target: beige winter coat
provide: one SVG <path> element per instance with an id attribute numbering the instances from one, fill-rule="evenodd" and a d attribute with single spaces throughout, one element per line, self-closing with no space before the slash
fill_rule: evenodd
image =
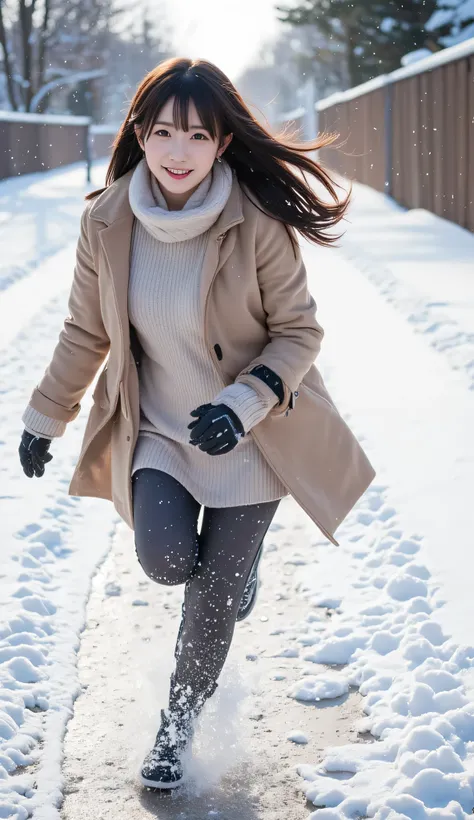
<path id="1" fill-rule="evenodd" d="M 315 318 L 316 304 L 308 290 L 306 272 L 299 249 L 295 253 L 283 224 L 261 212 L 247 197 L 235 176 L 226 206 L 211 229 L 202 271 L 203 335 L 223 387 L 235 380 L 249 384 L 258 391 L 267 386 L 247 371 L 262 362 L 279 374 L 285 385 L 285 401 L 250 431 L 262 454 L 300 506 L 333 544 L 338 544 L 333 534 L 376 475 L 360 444 L 338 412 L 314 363 L 324 332 Z M 29 400 L 35 409 L 56 420 L 71 421 L 78 415 L 82 397 L 109 353 L 96 385 L 79 458 L 69 489 L 71 495 L 100 497 L 112 500 L 120 516 L 133 528 L 131 464 L 139 426 L 139 385 L 136 365 L 130 349 L 130 332 L 127 305 L 131 236 L 134 217 L 129 204 L 128 189 L 132 172 L 128 172 L 93 200 L 88 201 L 82 217 L 69 310 L 49 367 Z"/>

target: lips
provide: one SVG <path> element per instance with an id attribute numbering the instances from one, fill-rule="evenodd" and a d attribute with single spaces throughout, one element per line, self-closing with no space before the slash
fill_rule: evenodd
<path id="1" fill-rule="evenodd" d="M 185 173 L 181 173 L 177 174 L 178 173 L 173 173 L 170 169 L 163 166 L 171 178 L 176 179 L 184 179 L 188 177 L 192 171 L 193 170 L 189 170 Z"/>

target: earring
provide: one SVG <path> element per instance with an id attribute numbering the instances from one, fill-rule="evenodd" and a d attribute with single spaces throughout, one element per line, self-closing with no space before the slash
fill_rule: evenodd
<path id="1" fill-rule="evenodd" d="M 217 162 L 222 163 L 222 159 L 219 155 L 216 159 L 217 159 Z"/>

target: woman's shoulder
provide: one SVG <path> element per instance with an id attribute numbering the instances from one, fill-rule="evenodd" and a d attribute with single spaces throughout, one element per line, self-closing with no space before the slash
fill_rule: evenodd
<path id="1" fill-rule="evenodd" d="M 90 199 L 86 200 L 83 215 L 86 220 L 95 220 L 108 222 L 113 221 L 126 213 L 129 201 L 128 196 L 130 181 L 133 171 L 129 171 Z"/>
<path id="2" fill-rule="evenodd" d="M 278 220 L 273 217 L 270 213 L 266 211 L 262 203 L 255 194 L 245 183 L 239 182 L 242 195 L 242 210 L 246 223 L 254 224 L 258 232 L 268 229 L 273 230 Z"/>
<path id="3" fill-rule="evenodd" d="M 248 186 L 243 183 L 239 183 L 242 193 L 242 210 L 247 226 L 251 224 L 254 228 L 257 244 L 262 243 L 266 245 L 275 241 L 279 244 L 291 244 L 289 237 L 290 232 L 295 235 L 294 227 L 284 222 L 266 210 L 262 202 L 258 200 L 254 192 Z"/>

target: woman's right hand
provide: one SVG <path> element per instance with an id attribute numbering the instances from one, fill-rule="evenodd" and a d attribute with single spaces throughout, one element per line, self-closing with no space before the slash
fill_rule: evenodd
<path id="1" fill-rule="evenodd" d="M 29 477 L 40 477 L 44 475 L 45 464 L 52 460 L 53 456 L 48 451 L 52 440 L 34 435 L 24 430 L 18 452 L 24 473 Z"/>

